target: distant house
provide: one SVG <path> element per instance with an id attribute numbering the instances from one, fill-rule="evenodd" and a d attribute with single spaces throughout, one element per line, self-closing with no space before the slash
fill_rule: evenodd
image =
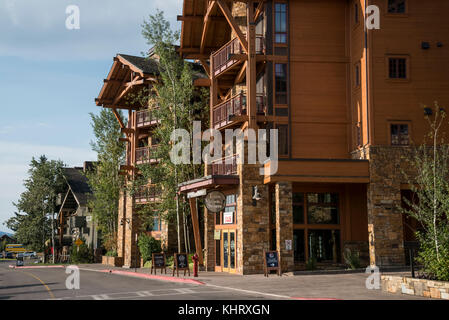
<path id="1" fill-rule="evenodd" d="M 58 231 L 58 247 L 69 246 L 78 238 L 83 238 L 88 246 L 96 251 L 101 248 L 101 241 L 97 227 L 88 208 L 88 201 L 92 193 L 85 175 L 86 171 L 92 169 L 93 162 L 85 162 L 83 167 L 64 168 L 63 173 L 66 183 L 66 192 L 60 195 L 60 208 L 57 219 Z"/>
<path id="2" fill-rule="evenodd" d="M 1 235 L 0 238 L 0 242 L 2 242 L 6 240 L 7 245 L 8 244 L 11 243 L 15 243 L 15 239 L 12 237 L 5 233 L 6 234 Z"/>

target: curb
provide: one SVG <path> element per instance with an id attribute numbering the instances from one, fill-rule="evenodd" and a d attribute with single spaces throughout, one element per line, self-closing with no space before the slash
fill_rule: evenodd
<path id="1" fill-rule="evenodd" d="M 180 278 L 166 276 L 146 274 L 126 271 L 114 270 L 105 269 L 99 270 L 84 268 L 78 268 L 81 270 L 98 272 L 114 274 L 134 277 L 139 278 L 166 281 L 182 283 L 186 283 L 198 285 L 205 285 L 205 283 L 201 281 L 192 279 Z"/>
<path id="2" fill-rule="evenodd" d="M 315 298 L 311 297 L 312 298 L 298 297 L 292 297 L 290 298 L 296 300 L 311 301 L 316 300 L 325 301 L 323 300 L 330 301 L 340 301 L 343 299 L 331 298 L 318 298 L 320 297 Z"/>
<path id="3" fill-rule="evenodd" d="M 42 266 L 22 266 L 18 267 L 18 266 L 9 265 L 9 268 L 18 269 L 33 269 L 50 268 L 64 268 L 66 267 L 62 265 L 58 265 Z"/>

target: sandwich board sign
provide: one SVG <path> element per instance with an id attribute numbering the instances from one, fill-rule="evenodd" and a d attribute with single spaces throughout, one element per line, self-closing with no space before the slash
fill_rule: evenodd
<path id="1" fill-rule="evenodd" d="M 271 270 L 277 271 L 277 272 L 280 277 L 281 273 L 279 259 L 279 255 L 277 251 L 265 251 L 264 254 L 264 274 L 267 278 Z"/>
<path id="2" fill-rule="evenodd" d="M 163 270 L 165 271 L 165 275 L 167 273 L 166 268 L 166 262 L 165 253 L 163 252 L 159 253 L 152 253 L 152 262 L 151 271 L 150 273 L 152 274 L 154 269 L 154 272 L 156 275 L 157 269 L 161 269 L 161 275 Z"/>
<path id="3" fill-rule="evenodd" d="M 173 277 L 176 269 L 177 275 L 179 278 L 179 270 L 184 270 L 184 276 L 186 275 L 186 271 L 188 271 L 188 275 L 190 276 L 189 262 L 187 253 L 175 253 L 174 256 Z"/>

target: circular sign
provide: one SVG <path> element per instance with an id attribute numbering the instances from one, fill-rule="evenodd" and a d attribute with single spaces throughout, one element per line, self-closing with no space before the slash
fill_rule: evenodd
<path id="1" fill-rule="evenodd" d="M 208 210 L 215 213 L 218 212 L 222 211 L 225 207 L 225 202 L 226 198 L 224 194 L 222 192 L 218 191 L 210 191 L 206 196 L 205 200 L 205 204 Z"/>

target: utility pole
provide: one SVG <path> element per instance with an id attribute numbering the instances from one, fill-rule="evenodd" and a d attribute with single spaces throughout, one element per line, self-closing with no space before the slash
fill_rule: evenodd
<path id="1" fill-rule="evenodd" d="M 55 264 L 55 248 L 54 233 L 55 235 L 54 228 L 54 213 L 52 213 L 52 263 Z"/>

